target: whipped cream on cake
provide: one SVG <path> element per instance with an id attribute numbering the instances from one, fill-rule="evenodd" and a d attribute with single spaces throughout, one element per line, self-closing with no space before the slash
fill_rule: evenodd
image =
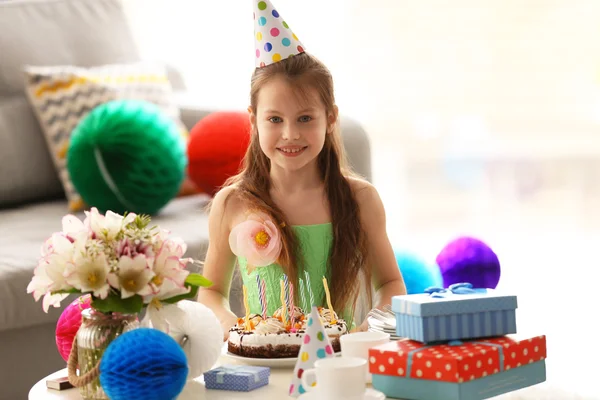
<path id="1" fill-rule="evenodd" d="M 229 352 L 242 356 L 256 358 L 282 358 L 297 357 L 302 344 L 308 317 L 299 307 L 294 307 L 294 326 L 289 323 L 285 326 L 283 322 L 283 310 L 281 306 L 273 315 L 263 319 L 261 315 L 253 314 L 249 316 L 249 326 L 246 326 L 245 318 L 239 318 L 237 324 L 229 330 L 228 348 Z M 335 312 L 322 307 L 318 307 L 320 317 L 327 335 L 335 352 L 340 352 L 339 337 L 348 332 L 346 322 L 338 318 Z M 332 315 L 336 323 L 330 323 Z"/>

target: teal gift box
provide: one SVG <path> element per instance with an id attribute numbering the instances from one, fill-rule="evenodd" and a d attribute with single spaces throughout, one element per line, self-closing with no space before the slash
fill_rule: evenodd
<path id="1" fill-rule="evenodd" d="M 402 340 L 377 346 L 369 350 L 369 371 L 372 375 L 372 386 L 389 397 L 410 400 L 481 400 L 537 384 L 546 381 L 546 336 L 523 339 L 506 336 L 497 338 L 461 342 L 457 341 L 429 346 L 412 340 Z"/>
<path id="2" fill-rule="evenodd" d="M 239 365 L 224 365 L 204 373 L 204 380 L 206 388 L 210 389 L 236 391 L 241 391 L 246 392 L 254 390 L 268 384 L 270 375 L 270 368 L 266 367 Z"/>
<path id="3" fill-rule="evenodd" d="M 505 294 L 492 289 L 473 289 L 470 283 L 457 283 L 446 289 L 438 288 L 428 288 L 425 293 L 392 297 L 392 308 L 396 317 L 396 332 L 398 336 L 427 343 L 433 342 L 501 336 L 516 333 L 516 318 L 517 296 Z"/>

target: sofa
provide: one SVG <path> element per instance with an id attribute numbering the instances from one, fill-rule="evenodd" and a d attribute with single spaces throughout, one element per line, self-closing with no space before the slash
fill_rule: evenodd
<path id="1" fill-rule="evenodd" d="M 52 233 L 61 229 L 61 217 L 69 213 L 64 191 L 46 145 L 40 125 L 24 92 L 23 65 L 75 65 L 84 67 L 141 61 L 135 44 L 124 6 L 119 0 L 0 0 L 0 380 L 0 400 L 26 399 L 30 386 L 50 373 L 66 366 L 54 344 L 54 330 L 62 308 L 51 308 L 47 314 L 26 290 L 39 256 L 41 244 Z M 189 245 L 187 256 L 203 260 L 208 244 L 206 204 L 210 198 L 206 194 L 173 198 L 153 221 L 184 239 Z M 371 180 L 370 149 L 367 133 L 352 119 L 342 115 L 341 124 L 344 145 L 353 168 L 367 179 Z M 207 114 L 216 110 L 202 109 L 193 105 L 194 96 L 186 91 L 184 78 L 173 68 L 169 67 L 169 79 L 180 102 L 181 120 L 189 130 Z M 236 274 L 231 292 L 231 307 L 238 315 L 242 313 L 240 278 Z M 83 218 L 83 211 L 75 214 Z"/>

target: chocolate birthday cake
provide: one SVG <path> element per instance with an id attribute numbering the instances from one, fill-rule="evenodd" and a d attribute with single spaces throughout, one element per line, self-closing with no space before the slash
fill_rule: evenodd
<path id="1" fill-rule="evenodd" d="M 228 348 L 229 352 L 240 356 L 254 358 L 288 358 L 297 357 L 304 338 L 308 317 L 299 307 L 294 307 L 294 315 L 284 321 L 282 314 L 282 306 L 273 315 L 263 319 L 262 315 L 254 314 L 250 315 L 247 324 L 245 318 L 238 319 L 238 323 L 229 330 Z M 335 352 L 340 352 L 340 336 L 347 333 L 347 325 L 345 321 L 338 318 L 335 312 L 319 306 L 319 314 L 327 335 Z"/>

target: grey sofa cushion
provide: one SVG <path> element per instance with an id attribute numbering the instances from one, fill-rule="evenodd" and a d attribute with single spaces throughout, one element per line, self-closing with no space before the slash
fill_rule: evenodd
<path id="1" fill-rule="evenodd" d="M 31 294 L 26 294 L 26 288 L 30 281 L 39 256 L 39 250 L 44 241 L 53 233 L 60 230 L 62 217 L 67 213 L 67 203 L 63 200 L 0 211 L 0 284 L 0 331 L 25 327 L 45 323 L 55 322 L 60 315 L 61 309 L 52 308 L 48 314 L 43 312 L 41 302 L 35 302 Z M 199 195 L 176 199 L 167 205 L 159 215 L 153 218 L 153 223 L 171 231 L 173 235 L 181 237 L 188 245 L 187 256 L 203 260 L 208 246 L 208 217 L 205 211 L 207 196 Z M 83 219 L 84 213 L 75 214 Z"/>
<path id="2" fill-rule="evenodd" d="M 27 0 L 11 1 L 0 1 L 0 97 L 22 92 L 24 85 L 22 69 L 23 65 L 76 65 L 86 67 L 106 64 L 139 61 L 139 53 L 128 24 L 121 0 Z"/>
<path id="3" fill-rule="evenodd" d="M 0 101 L 0 169 L 2 173 L 0 177 L 0 208 L 16 204 L 64 196 L 64 192 L 53 164 L 43 134 L 32 110 L 25 96 L 14 96 Z"/>

